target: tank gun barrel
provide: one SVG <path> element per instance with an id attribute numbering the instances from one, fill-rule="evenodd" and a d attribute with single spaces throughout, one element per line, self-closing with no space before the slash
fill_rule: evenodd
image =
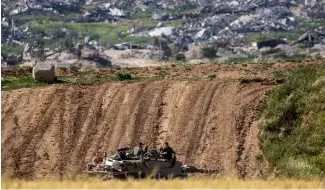
<path id="1" fill-rule="evenodd" d="M 196 173 L 218 173 L 218 170 L 214 169 L 198 169 Z"/>
<path id="2" fill-rule="evenodd" d="M 184 173 L 218 173 L 218 170 L 216 169 L 199 168 L 198 168 L 194 166 L 190 166 L 186 165 L 181 167 L 183 168 L 182 169 Z"/>

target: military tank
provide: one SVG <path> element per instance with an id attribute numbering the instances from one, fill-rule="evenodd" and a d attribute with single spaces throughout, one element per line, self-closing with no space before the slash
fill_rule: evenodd
<path id="1" fill-rule="evenodd" d="M 132 178 L 136 179 L 151 178 L 159 179 L 186 178 L 188 173 L 193 173 L 197 172 L 204 173 L 215 173 L 219 171 L 215 170 L 199 169 L 194 166 L 182 165 L 182 162 L 178 161 L 172 162 L 163 158 L 159 155 L 158 151 L 154 150 L 149 150 L 143 155 L 139 157 L 134 157 L 132 149 L 128 148 L 121 148 L 123 149 L 118 149 L 118 153 L 114 155 L 103 158 L 103 162 L 101 164 L 87 163 L 87 172 L 89 176 L 95 177 L 100 177 L 104 180 L 113 179 L 123 179 Z"/>

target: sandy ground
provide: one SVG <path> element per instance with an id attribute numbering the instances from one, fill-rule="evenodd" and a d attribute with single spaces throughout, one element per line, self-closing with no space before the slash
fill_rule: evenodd
<path id="1" fill-rule="evenodd" d="M 82 86 L 67 84 L 38 88 L 28 88 L 2 92 L 1 111 L 2 136 L 1 140 L 2 158 L 2 171 L 14 177 L 19 177 L 33 179 L 74 173 L 79 174 L 85 173 L 86 165 L 94 155 L 96 151 L 114 153 L 117 148 L 125 146 L 135 146 L 140 140 L 151 147 L 159 146 L 163 141 L 168 141 L 177 153 L 177 158 L 185 164 L 192 164 L 201 167 L 214 168 L 219 170 L 221 176 L 260 177 L 266 173 L 266 164 L 256 160 L 261 154 L 258 141 L 259 123 L 254 120 L 255 113 L 259 110 L 267 92 L 275 86 L 272 82 L 265 82 L 265 80 L 254 80 L 243 82 L 242 77 L 258 77 L 271 78 L 274 69 L 294 69 L 297 65 L 282 63 L 269 67 L 258 65 L 242 65 L 230 66 L 208 65 L 197 65 L 189 69 L 182 66 L 166 67 L 172 76 L 190 76 L 216 74 L 216 78 L 208 80 L 173 80 L 126 82 L 113 82 Z M 139 75 L 151 75 L 156 72 L 162 72 L 153 68 L 131 69 Z M 107 74 L 114 71 L 104 70 L 101 74 Z"/>
<path id="2" fill-rule="evenodd" d="M 254 155 L 258 154 L 258 146 L 254 140 L 257 136 L 256 128 L 251 128 L 255 109 L 271 86 L 257 84 L 241 84 L 237 81 L 214 81 L 142 82 L 128 84 L 120 83 L 109 83 L 91 86 L 70 86 L 66 85 L 43 88 L 23 89 L 2 93 L 2 167 L 4 171 L 12 169 L 13 177 L 36 178 L 56 175 L 60 172 L 84 172 L 85 167 L 97 151 L 107 151 L 112 153 L 119 147 L 134 145 L 140 140 L 151 146 L 157 146 L 166 139 L 177 152 L 177 157 L 186 164 L 194 164 L 199 166 L 219 169 L 222 175 L 231 176 L 254 176 L 259 174 L 263 168 L 249 169 L 255 165 Z M 245 145 L 253 147 L 245 149 Z M 250 154 L 246 158 L 245 154 Z"/>

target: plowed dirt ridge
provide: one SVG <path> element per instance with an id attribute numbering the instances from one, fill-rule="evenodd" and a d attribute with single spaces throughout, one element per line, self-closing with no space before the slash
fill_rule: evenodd
<path id="1" fill-rule="evenodd" d="M 214 168 L 218 169 L 223 176 L 259 176 L 264 172 L 262 164 L 256 161 L 256 156 L 260 154 L 258 139 L 259 127 L 254 121 L 254 115 L 266 93 L 273 86 L 256 83 L 241 84 L 238 80 L 203 80 L 199 81 L 166 81 L 136 82 L 130 83 L 116 82 L 84 86 L 72 85 L 59 85 L 41 88 L 22 89 L 2 92 L 2 171 L 10 173 L 11 177 L 19 177 L 31 179 L 48 177 L 71 173 L 85 173 L 85 167 L 97 151 L 114 153 L 118 147 L 133 146 L 140 140 L 151 146 L 157 146 L 164 141 L 168 141 L 177 153 L 177 158 L 187 164 L 193 164 L 201 167 Z"/>

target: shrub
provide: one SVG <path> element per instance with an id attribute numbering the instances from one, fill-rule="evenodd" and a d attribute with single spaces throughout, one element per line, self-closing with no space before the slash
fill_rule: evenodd
<path id="1" fill-rule="evenodd" d="M 179 61 L 184 61 L 182 62 L 186 61 L 186 58 L 184 54 L 180 53 L 179 52 L 176 56 L 176 60 Z"/>
<path id="2" fill-rule="evenodd" d="M 201 48 L 202 52 L 202 54 L 203 56 L 211 59 L 216 57 L 217 49 L 216 47 L 212 46 L 208 46 Z"/>
<path id="3" fill-rule="evenodd" d="M 116 79 L 120 81 L 128 80 L 132 80 L 133 78 L 130 73 L 117 73 L 116 75 Z"/>

